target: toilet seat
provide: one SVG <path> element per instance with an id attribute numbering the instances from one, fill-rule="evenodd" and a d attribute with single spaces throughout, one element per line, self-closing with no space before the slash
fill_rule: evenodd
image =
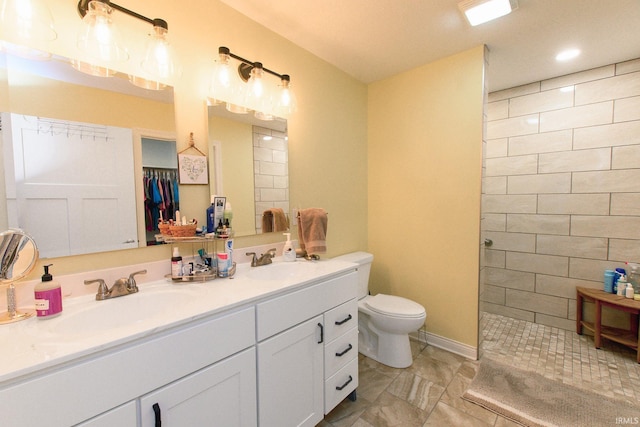
<path id="1" fill-rule="evenodd" d="M 405 318 L 419 318 L 425 315 L 425 310 L 423 306 L 411 300 L 401 297 L 383 294 L 376 294 L 378 295 L 366 297 L 365 305 L 371 310 L 382 315 Z"/>

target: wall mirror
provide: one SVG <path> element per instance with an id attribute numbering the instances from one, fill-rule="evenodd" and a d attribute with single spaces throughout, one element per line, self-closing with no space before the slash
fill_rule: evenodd
<path id="1" fill-rule="evenodd" d="M 0 112 L 20 114 L 133 129 L 134 139 L 141 141 L 146 137 L 167 142 L 175 137 L 173 94 L 171 87 L 161 91 L 152 91 L 138 88 L 130 84 L 126 77 L 96 78 L 73 70 L 65 58 L 55 58 L 50 61 L 32 61 L 0 53 Z M 234 215 L 234 229 L 236 236 L 247 236 L 262 232 L 261 224 L 262 212 L 271 207 L 280 207 L 288 213 L 289 201 L 285 120 L 263 121 L 254 119 L 251 124 L 246 124 L 250 115 L 231 114 L 222 108 L 209 107 L 209 129 L 210 194 L 224 194 L 232 204 Z M 274 182 L 270 190 L 255 185 L 265 177 L 254 173 L 254 166 L 260 167 L 261 158 L 254 158 L 254 152 L 261 153 L 261 147 L 250 148 L 248 156 L 238 157 L 238 153 L 247 152 L 245 148 L 235 148 L 226 137 L 239 123 L 259 130 L 257 135 L 270 136 L 285 147 L 278 160 L 278 167 L 285 171 L 280 177 L 266 174 L 266 179 Z M 138 189 L 136 197 L 137 235 L 134 242 L 129 242 L 125 247 L 145 247 L 149 238 L 144 225 L 144 206 Z M 55 248 L 39 251 L 42 258 L 106 251 L 115 249 L 88 248 L 72 253 L 65 253 Z M 140 188 L 143 175 L 139 149 L 135 144 L 132 155 L 136 166 L 134 185 Z M 0 198 L 7 202 L 5 173 L 15 173 L 6 169 L 0 161 Z M 10 223 L 8 213 L 0 208 L 0 228 L 20 227 L 19 218 Z M 0 131 L 0 146 L 9 142 Z M 276 196 L 265 202 L 267 193 Z M 257 138 L 251 131 L 250 144 Z M 190 200 L 180 199 L 181 204 L 188 204 Z M 264 163 L 263 172 L 269 166 Z"/>

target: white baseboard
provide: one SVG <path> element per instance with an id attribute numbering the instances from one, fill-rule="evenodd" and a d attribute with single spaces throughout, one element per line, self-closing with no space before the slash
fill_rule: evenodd
<path id="1" fill-rule="evenodd" d="M 474 360 L 478 360 L 478 351 L 477 347 L 470 346 L 438 335 L 427 332 L 422 329 L 418 331 L 410 334 L 410 338 L 420 342 L 426 344 L 460 355 L 468 359 Z"/>

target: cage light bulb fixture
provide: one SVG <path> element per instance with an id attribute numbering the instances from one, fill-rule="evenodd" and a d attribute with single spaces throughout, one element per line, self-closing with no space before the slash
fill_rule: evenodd
<path id="1" fill-rule="evenodd" d="M 149 36 L 145 52 L 145 56 L 141 64 L 144 71 L 155 78 L 163 79 L 167 79 L 172 77 L 174 73 L 174 68 L 173 57 L 170 44 L 167 38 L 168 28 L 168 24 L 163 19 L 153 19 L 153 31 Z"/>
<path id="2" fill-rule="evenodd" d="M 517 0 L 465 0 L 458 4 L 459 9 L 463 12 L 471 26 L 476 26 L 490 21 L 506 15 L 510 13 L 518 7 Z"/>
<path id="3" fill-rule="evenodd" d="M 83 25 L 78 37 L 78 48 L 92 58 L 104 61 L 112 62 L 123 61 L 127 60 L 129 56 L 125 49 L 121 47 L 117 31 L 114 27 L 111 16 L 113 10 L 106 1 L 92 0 L 87 5 L 86 13 L 82 19 Z"/>

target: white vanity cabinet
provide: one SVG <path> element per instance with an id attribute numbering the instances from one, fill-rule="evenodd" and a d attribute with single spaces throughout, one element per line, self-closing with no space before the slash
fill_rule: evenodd
<path id="1" fill-rule="evenodd" d="M 258 414 L 260 426 L 314 426 L 322 420 L 325 412 L 326 356 L 328 339 L 344 335 L 341 328 L 335 329 L 335 319 L 328 332 L 326 318 L 333 319 L 332 310 L 351 301 L 352 308 L 357 295 L 357 281 L 355 271 L 344 274 L 294 292 L 270 299 L 256 305 L 258 349 Z M 351 368 L 352 381 L 341 390 L 345 397 L 357 384 L 357 334 L 355 351 L 349 357 L 350 362 L 355 354 L 355 371 Z M 355 312 L 350 308 L 348 313 L 339 312 L 338 317 L 345 320 L 350 312 L 352 321 L 348 326 L 350 331 L 357 322 L 357 304 Z M 332 393 L 332 402 L 337 398 Z"/>

